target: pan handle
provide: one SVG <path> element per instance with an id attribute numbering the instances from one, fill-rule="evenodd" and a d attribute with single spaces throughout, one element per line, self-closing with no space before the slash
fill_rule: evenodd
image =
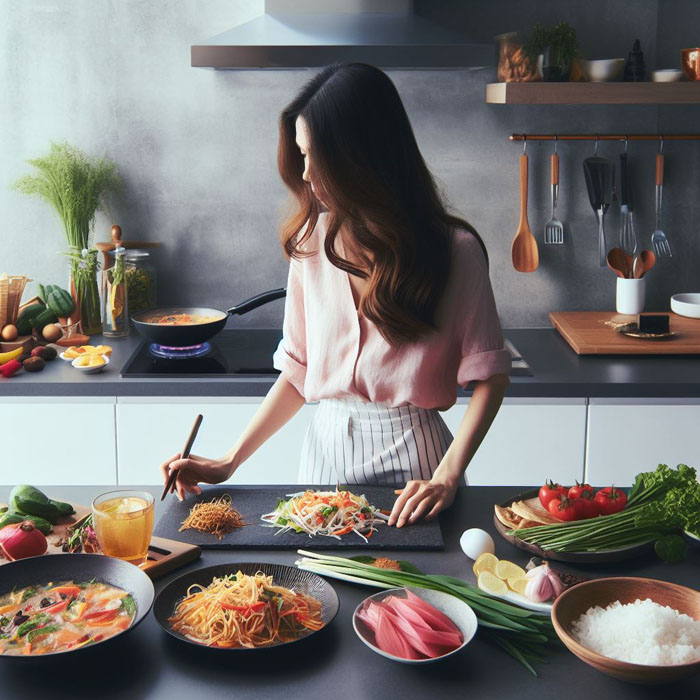
<path id="1" fill-rule="evenodd" d="M 273 290 L 267 291 L 246 300 L 228 309 L 226 313 L 233 315 L 242 315 L 272 301 L 279 299 L 286 296 L 286 287 Z"/>

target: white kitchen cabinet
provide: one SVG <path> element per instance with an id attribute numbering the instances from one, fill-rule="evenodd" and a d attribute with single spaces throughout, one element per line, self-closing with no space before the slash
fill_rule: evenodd
<path id="1" fill-rule="evenodd" d="M 116 397 L 71 398 L 67 397 L 2 397 L 0 401 L 0 443 L 3 453 L 0 463 L 0 485 L 15 485 L 19 483 L 96 485 L 117 483 L 114 424 Z"/>
<path id="2" fill-rule="evenodd" d="M 210 457 L 220 457 L 232 447 L 260 404 L 261 399 L 191 398 L 166 399 L 162 397 L 136 398 L 119 398 L 117 405 L 117 448 L 120 484 L 155 484 L 161 481 L 159 466 L 165 459 L 181 450 L 197 414 L 203 414 L 203 420 L 192 453 Z M 293 419 L 268 441 L 238 469 L 231 479 L 231 483 L 248 484 L 291 484 L 297 481 L 298 462 L 304 435 L 315 410 L 316 405 L 305 405 Z"/>
<path id="3" fill-rule="evenodd" d="M 700 470 L 700 403 L 697 399 L 687 400 L 664 400 L 642 399 L 638 400 L 590 399 L 588 420 L 587 479 L 594 485 L 611 485 L 630 486 L 639 472 L 653 470 L 661 462 L 673 467 L 682 462 Z"/>
<path id="4" fill-rule="evenodd" d="M 584 471 L 584 458 L 586 407 L 586 399 L 510 399 L 506 398 L 490 429 L 466 472 L 471 485 L 520 485 L 541 484 L 550 478 L 563 483 L 570 483 L 582 479 Z M 442 415 L 450 430 L 455 433 L 467 407 L 467 400 L 463 399 Z"/>

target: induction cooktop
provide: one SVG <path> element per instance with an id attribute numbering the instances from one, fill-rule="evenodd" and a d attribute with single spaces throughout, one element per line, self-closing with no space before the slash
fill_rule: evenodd
<path id="1" fill-rule="evenodd" d="M 272 363 L 272 356 L 277 347 L 282 336 L 282 329 L 224 329 L 204 345 L 183 349 L 169 348 L 155 345 L 146 341 L 142 342 L 122 368 L 121 375 L 125 378 L 139 378 L 158 377 L 167 378 L 190 377 L 222 377 L 268 375 L 278 374 Z"/>

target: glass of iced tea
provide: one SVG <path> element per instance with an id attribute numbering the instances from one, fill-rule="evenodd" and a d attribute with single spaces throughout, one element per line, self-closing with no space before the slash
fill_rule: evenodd
<path id="1" fill-rule="evenodd" d="M 130 490 L 117 490 L 102 494 L 93 500 L 92 507 L 94 526 L 98 542 L 104 554 L 127 561 L 136 565 L 142 565 L 146 561 L 154 524 L 154 498 L 149 492 Z"/>

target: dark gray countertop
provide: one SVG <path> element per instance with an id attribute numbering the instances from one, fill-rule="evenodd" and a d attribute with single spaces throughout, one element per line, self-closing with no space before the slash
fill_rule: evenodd
<path id="1" fill-rule="evenodd" d="M 160 698 L 192 700 L 224 698 L 282 700 L 329 698 L 360 700 L 492 699 L 527 698 L 542 700 L 638 699 L 669 697 L 697 697 L 700 682 L 697 677 L 667 688 L 635 686 L 610 679 L 584 664 L 557 643 L 552 647 L 549 664 L 538 667 L 539 678 L 534 678 L 512 658 L 477 638 L 462 653 L 441 663 L 417 667 L 402 665 L 379 657 L 357 639 L 351 625 L 352 612 L 361 601 L 376 590 L 331 580 L 341 600 L 340 612 L 330 627 L 307 641 L 288 648 L 228 656 L 176 642 L 160 629 L 152 614 L 133 632 L 101 649 L 99 645 L 88 654 L 58 659 L 0 659 L 0 696 L 10 698 L 49 698 L 53 700 L 84 698 L 123 699 Z M 468 527 L 481 526 L 494 536 L 497 556 L 525 565 L 528 557 L 498 536 L 492 522 L 493 502 L 500 502 L 523 487 L 468 487 L 461 489 L 455 504 L 441 519 L 446 547 L 444 552 L 401 553 L 401 558 L 409 559 L 426 572 L 454 575 L 472 581 L 471 563 L 460 550 L 457 538 Z M 590 576 L 630 575 L 663 579 L 696 588 L 700 559 L 700 549 L 695 549 L 684 564 L 666 565 L 652 555 L 625 563 L 569 568 Z M 184 571 L 225 562 L 274 562 L 292 565 L 298 556 L 293 552 L 222 552 L 205 550 L 201 560 L 156 582 L 156 593 Z M 89 504 L 94 496 L 113 487 L 59 487 L 44 488 L 54 498 Z M 6 499 L 10 488 L 2 488 L 0 496 Z M 163 509 L 158 500 L 156 518 Z M 153 495 L 161 493 L 159 487 L 152 488 Z M 385 556 L 399 555 L 388 551 Z"/>
<path id="2" fill-rule="evenodd" d="M 533 377 L 513 376 L 506 396 L 551 398 L 582 397 L 653 398 L 700 398 L 700 356 L 578 356 L 554 329 L 506 329 L 505 334 L 533 369 Z M 265 376 L 261 377 L 181 379 L 123 379 L 119 372 L 140 342 L 140 337 L 133 335 L 125 339 L 107 341 L 114 349 L 110 364 L 103 372 L 93 375 L 83 375 L 59 359 L 37 374 L 24 373 L 0 383 L 0 396 L 157 396 L 248 397 L 265 396 L 275 377 Z M 470 394 L 460 389 L 460 395 Z"/>

